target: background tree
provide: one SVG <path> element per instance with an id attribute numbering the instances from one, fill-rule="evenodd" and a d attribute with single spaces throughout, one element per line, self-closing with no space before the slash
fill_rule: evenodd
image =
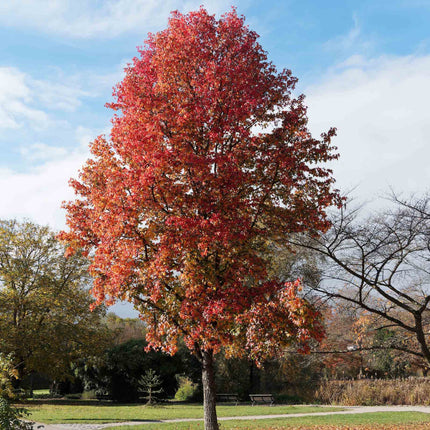
<path id="1" fill-rule="evenodd" d="M 317 315 L 309 304 L 296 293 L 300 283 L 286 283 L 268 277 L 267 244 L 278 242 L 293 232 L 328 229 L 325 209 L 339 199 L 333 190 L 331 172 L 321 164 L 337 157 L 330 142 L 334 129 L 316 140 L 309 134 L 303 96 L 292 98 L 296 80 L 289 70 L 278 73 L 257 41 L 257 34 L 244 25 L 244 19 L 233 10 L 217 20 L 203 9 L 186 15 L 173 12 L 167 29 L 149 37 L 137 58 L 125 69 L 125 78 L 115 89 L 115 102 L 108 105 L 119 113 L 114 117 L 110 141 L 100 136 L 91 145 L 92 158 L 83 168 L 79 179 L 70 181 L 79 198 L 66 204 L 69 232 L 61 235 L 73 249 L 81 249 L 92 258 L 91 273 L 95 277 L 93 291 L 99 302 L 126 299 L 133 302 L 147 324 L 150 346 L 174 353 L 179 335 L 201 361 L 206 430 L 217 429 L 213 367 L 214 356 L 224 346 L 227 356 L 248 355 L 258 362 L 295 341 L 305 349 L 310 338 L 321 339 L 322 333 Z"/>
<path id="2" fill-rule="evenodd" d="M 159 400 L 159 396 L 163 391 L 162 387 L 162 383 L 158 374 L 152 369 L 148 369 L 144 374 L 138 381 L 139 387 L 139 393 L 144 394 L 143 398 L 147 400 L 147 405 L 151 405 L 155 404 Z"/>
<path id="3" fill-rule="evenodd" d="M 294 351 L 290 352 L 286 351 L 284 355 L 265 360 L 263 367 L 258 367 L 251 361 L 244 358 L 232 360 L 225 359 L 224 355 L 218 354 L 216 362 L 216 379 L 217 393 L 237 393 L 242 400 L 249 401 L 249 394 L 269 392 L 274 395 L 277 403 L 302 403 L 315 401 L 314 393 L 322 374 L 323 366 L 322 356 L 314 354 L 301 355 Z"/>
<path id="4" fill-rule="evenodd" d="M 430 362 L 429 330 L 430 326 L 430 270 L 429 266 L 430 248 L 430 222 L 429 197 L 413 198 L 407 201 L 402 201 L 394 196 L 390 207 L 366 218 L 361 216 L 358 210 L 350 210 L 346 207 L 335 214 L 332 220 L 332 228 L 325 234 L 319 237 L 302 237 L 301 241 L 293 239 L 294 243 L 315 251 L 324 257 L 326 262 L 322 281 L 313 289 L 318 293 L 337 301 L 343 301 L 366 317 L 367 329 L 371 326 L 373 332 L 381 330 L 386 334 L 367 336 L 368 343 L 359 348 L 367 350 L 390 349 L 409 354 L 427 366 Z"/>
<path id="5" fill-rule="evenodd" d="M 114 345 L 119 345 L 131 340 L 135 339 L 136 340 L 145 338 L 146 334 L 145 324 L 140 319 L 136 318 L 122 318 L 113 313 L 109 312 L 105 318 L 105 323 L 110 334 L 109 337 L 109 342 Z"/>
<path id="6" fill-rule="evenodd" d="M 91 313 L 89 307 L 92 301 L 89 291 L 88 261 L 78 254 L 68 259 L 64 257 L 65 248 L 55 238 L 53 233 L 46 227 L 39 226 L 30 222 L 0 221 L 0 352 L 11 355 L 17 374 L 17 380 L 21 381 L 23 377 L 34 371 L 41 372 L 53 378 L 59 377 L 68 369 L 70 361 L 89 352 L 93 352 L 103 347 L 103 331 L 100 318 L 104 311 L 102 307 Z"/>
<path id="7" fill-rule="evenodd" d="M 195 373 L 200 364 L 194 359 L 186 348 L 181 347 L 175 356 L 152 350 L 146 352 L 147 342 L 142 339 L 134 339 L 107 349 L 103 355 L 96 357 L 89 357 L 77 361 L 74 365 L 75 376 L 82 380 L 85 390 L 93 390 L 100 395 L 107 396 L 116 402 L 135 402 L 139 400 L 139 380 L 149 368 L 159 375 L 162 381 L 163 397 L 174 397 L 178 387 L 177 375 L 185 374 L 195 378 Z"/>
<path id="8" fill-rule="evenodd" d="M 419 352 L 419 347 L 411 334 L 406 336 L 397 327 L 385 324 L 381 324 L 381 319 L 369 312 L 361 310 L 361 312 L 355 323 L 355 333 L 358 340 L 357 345 L 357 350 L 365 362 L 364 373 L 367 376 L 386 378 L 404 377 L 421 372 L 425 375 L 429 368 L 429 363 L 421 357 L 408 352 L 409 349 Z M 400 349 L 392 348 L 392 346 L 400 343 L 404 347 Z"/>

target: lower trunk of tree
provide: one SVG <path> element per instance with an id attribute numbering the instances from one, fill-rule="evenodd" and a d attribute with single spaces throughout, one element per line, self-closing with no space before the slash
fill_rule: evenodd
<path id="1" fill-rule="evenodd" d="M 249 361 L 249 393 L 261 392 L 261 387 L 260 389 L 261 383 L 260 372 L 253 361 Z"/>
<path id="2" fill-rule="evenodd" d="M 415 315 L 415 331 L 416 337 L 420 346 L 423 356 L 430 364 L 430 351 L 424 331 L 424 329 L 422 320 L 422 316 L 420 313 L 419 315 Z"/>
<path id="3" fill-rule="evenodd" d="M 213 351 L 202 351 L 202 379 L 204 403 L 204 426 L 205 430 L 219 430 L 216 411 L 216 394 L 214 374 L 214 368 Z"/>

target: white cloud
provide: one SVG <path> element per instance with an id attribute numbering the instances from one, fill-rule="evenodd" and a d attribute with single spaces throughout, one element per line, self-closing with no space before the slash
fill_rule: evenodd
<path id="1" fill-rule="evenodd" d="M 0 129 L 11 128 L 18 128 L 22 125 L 22 121 L 28 121 L 36 125 L 44 124 L 48 121 L 48 117 L 45 112 L 30 106 L 32 99 L 32 92 L 26 80 L 27 76 L 22 72 L 17 69 L 9 67 L 0 67 Z"/>
<path id="2" fill-rule="evenodd" d="M 44 225 L 48 224 L 57 230 L 65 227 L 65 215 L 61 207 L 61 203 L 74 197 L 73 190 L 69 187 L 68 182 L 71 177 L 77 177 L 78 170 L 84 163 L 89 156 L 88 144 L 99 132 L 79 127 L 76 132 L 76 145 L 74 149 L 66 151 L 63 147 L 54 147 L 42 144 L 35 144 L 20 149 L 25 156 L 35 159 L 44 160 L 44 162 L 24 173 L 8 169 L 0 169 L 0 185 L 2 201 L 0 208 L 0 218 L 27 218 Z"/>
<path id="3" fill-rule="evenodd" d="M 61 111 L 68 112 L 75 111 L 81 104 L 81 98 L 90 96 L 90 93 L 82 90 L 72 80 L 69 85 L 59 83 L 54 80 L 38 80 L 33 78 L 19 69 L 11 67 L 0 67 L 0 129 L 12 129 L 20 128 L 27 125 L 35 129 L 43 129 L 53 124 L 53 120 L 47 111 Z"/>
<path id="4" fill-rule="evenodd" d="M 38 101 L 44 106 L 48 107 L 52 110 L 59 110 L 67 112 L 75 111 L 81 104 L 81 98 L 91 96 L 90 93 L 79 88 L 79 86 L 72 83 L 69 86 L 51 81 L 45 81 L 30 79 L 28 79 L 30 85 Z"/>
<path id="5" fill-rule="evenodd" d="M 430 111 L 428 107 L 430 96 L 430 56 L 384 57 L 372 59 L 355 56 L 334 68 L 320 83 L 308 88 L 305 92 L 308 96 L 310 127 L 314 134 L 318 134 L 332 126 L 338 127 L 338 136 L 334 142 L 339 147 L 340 159 L 333 165 L 338 184 L 345 189 L 359 185 L 356 194 L 366 198 L 384 193 L 391 187 L 398 191 L 421 192 L 429 188 L 430 182 L 430 166 L 428 162 L 430 158 Z"/>
<path id="6" fill-rule="evenodd" d="M 99 133 L 77 126 L 74 140 L 70 141 L 69 132 L 71 125 L 61 118 L 59 110 L 68 113 L 75 110 L 80 106 L 82 98 L 91 95 L 86 91 L 82 90 L 79 85 L 79 77 L 71 76 L 56 76 L 51 80 L 38 80 L 16 68 L 0 67 L 0 130 L 3 129 L 4 150 L 0 170 L 0 186 L 2 202 L 0 206 L 0 218 L 29 218 L 41 224 L 49 224 L 56 228 L 64 227 L 64 214 L 60 208 L 62 201 L 73 197 L 73 193 L 68 184 L 69 177 L 76 177 L 77 172 L 88 156 L 88 144 Z M 67 130 L 67 146 L 53 142 L 51 130 L 61 131 L 64 126 Z M 15 129 L 20 129 L 20 139 L 25 139 L 26 143 L 20 142 L 14 137 Z M 16 163 L 16 151 L 20 154 L 22 163 Z M 89 80 L 97 81 L 96 76 L 89 74 Z M 22 165 L 28 166 L 26 171 L 22 171 Z M 46 143 L 43 136 L 48 137 Z M 74 142 L 74 147 L 70 149 Z"/>
<path id="7" fill-rule="evenodd" d="M 178 9 L 185 12 L 199 8 L 202 2 L 198 0 L 179 1 L 175 0 L 112 0 L 98 1 L 76 0 L 72 1 L 62 0 L 9 0 L 0 2 L 0 23 L 6 26 L 34 28 L 45 33 L 50 33 L 68 37 L 78 38 L 101 37 L 105 38 L 114 37 L 123 33 L 133 31 L 140 31 L 147 34 L 146 26 L 152 28 L 166 24 L 170 11 Z M 231 4 L 228 0 L 208 0 L 203 4 L 212 13 L 224 12 Z"/>
<path id="8" fill-rule="evenodd" d="M 66 148 L 62 147 L 58 147 L 52 146 L 42 143 L 33 143 L 25 146 L 21 146 L 19 150 L 20 154 L 27 160 L 32 161 L 43 161 L 57 159 L 62 158 L 66 156 L 68 152 Z"/>

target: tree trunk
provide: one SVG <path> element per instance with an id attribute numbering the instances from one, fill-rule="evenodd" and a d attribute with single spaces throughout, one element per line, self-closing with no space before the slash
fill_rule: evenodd
<path id="1" fill-rule="evenodd" d="M 202 378 L 204 402 L 204 426 L 205 430 L 219 430 L 216 411 L 216 395 L 214 373 L 214 368 L 213 351 L 202 351 Z"/>
<path id="2" fill-rule="evenodd" d="M 254 364 L 251 360 L 249 366 L 249 392 L 248 394 L 256 392 L 258 390 L 254 390 Z"/>
<path id="3" fill-rule="evenodd" d="M 420 314 L 416 314 L 414 315 L 415 321 L 415 331 L 416 337 L 421 349 L 424 358 L 430 363 L 430 350 L 428 345 L 427 344 L 427 340 L 425 335 L 424 330 L 422 319 L 422 315 Z"/>

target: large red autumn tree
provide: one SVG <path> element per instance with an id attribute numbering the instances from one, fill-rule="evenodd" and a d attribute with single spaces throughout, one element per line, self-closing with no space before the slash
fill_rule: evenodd
<path id="1" fill-rule="evenodd" d="M 258 36 L 245 25 L 234 9 L 217 20 L 202 8 L 186 15 L 173 11 L 167 29 L 149 37 L 139 54 L 125 70 L 125 77 L 114 91 L 115 101 L 108 106 L 116 111 L 109 140 L 100 135 L 91 145 L 92 157 L 82 169 L 79 179 L 70 181 L 79 198 L 66 204 L 69 231 L 62 234 L 72 250 L 82 248 L 92 259 L 93 291 L 97 301 L 111 303 L 117 299 L 132 301 L 147 325 L 149 345 L 174 354 L 179 336 L 202 362 L 206 429 L 217 429 L 212 357 L 223 347 L 228 356 L 248 355 L 258 362 L 294 341 L 305 350 L 310 339 L 320 339 L 322 332 L 317 313 L 297 293 L 299 282 L 285 284 L 276 279 L 268 279 L 267 266 L 273 244 L 291 234 L 305 230 L 324 231 L 328 228 L 325 211 L 328 206 L 339 201 L 330 172 L 322 164 L 337 157 L 330 142 L 334 129 L 316 140 L 309 134 L 303 97 L 293 98 L 292 93 L 296 80 L 289 70 L 277 71 L 257 41 Z"/>

